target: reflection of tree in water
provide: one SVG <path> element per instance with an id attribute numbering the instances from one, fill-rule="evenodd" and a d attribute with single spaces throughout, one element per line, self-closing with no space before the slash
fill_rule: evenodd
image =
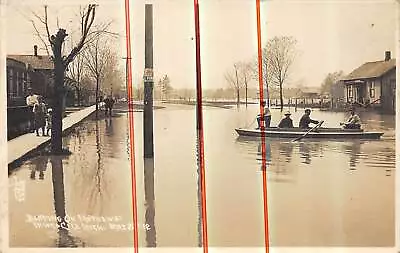
<path id="1" fill-rule="evenodd" d="M 66 219 L 65 201 L 64 184 L 64 178 L 62 158 L 61 156 L 51 156 L 52 173 L 53 193 L 54 198 L 54 202 L 55 214 L 57 219 L 58 229 L 58 238 L 56 242 L 57 247 L 78 247 L 78 244 L 84 245 L 78 238 L 74 237 L 69 234 L 69 225 Z"/>
<path id="2" fill-rule="evenodd" d="M 74 185 L 76 189 L 81 189 L 81 197 L 84 197 L 87 204 L 87 214 L 94 214 L 96 206 L 99 210 L 96 210 L 101 214 L 103 210 L 102 202 L 104 202 L 104 197 L 111 197 L 108 195 L 104 166 L 102 158 L 103 150 L 103 140 L 100 129 L 99 121 L 91 121 L 89 127 L 83 129 L 84 132 L 78 136 L 79 143 L 84 139 L 83 143 L 78 145 L 79 149 L 75 148 L 74 162 L 72 161 L 74 165 L 73 169 L 74 173 Z M 94 131 L 89 131 L 90 127 L 94 129 Z M 92 158 L 96 157 L 96 159 Z"/>
<path id="3" fill-rule="evenodd" d="M 144 176 L 145 198 L 145 204 L 146 208 L 145 215 L 145 220 L 146 230 L 146 237 L 147 247 L 157 247 L 156 239 L 155 216 L 155 210 L 154 203 L 155 199 L 154 188 L 154 159 L 148 159 L 144 158 Z"/>
<path id="4" fill-rule="evenodd" d="M 99 121 L 96 121 L 96 146 L 97 162 L 95 166 L 93 178 L 94 183 L 90 185 L 89 189 L 88 208 L 89 212 L 94 210 L 97 204 L 100 209 L 101 214 L 104 206 L 100 203 L 104 201 L 104 193 L 106 193 L 106 181 L 104 177 L 105 172 L 104 167 L 103 160 L 102 162 L 103 144 L 101 138 L 101 132 L 99 128 Z"/>
<path id="5" fill-rule="evenodd" d="M 47 165 L 49 157 L 44 155 L 39 155 L 39 156 L 35 158 L 32 162 L 33 168 L 32 166 L 31 171 L 30 178 L 35 181 L 37 172 L 39 172 L 39 179 L 42 180 L 44 179 L 44 173 L 47 169 Z"/>

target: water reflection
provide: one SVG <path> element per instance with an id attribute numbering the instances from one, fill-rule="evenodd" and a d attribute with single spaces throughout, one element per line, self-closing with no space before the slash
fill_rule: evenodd
<path id="1" fill-rule="evenodd" d="M 105 125 L 106 129 L 105 131 L 106 135 L 111 135 L 113 134 L 113 130 L 112 117 L 108 117 L 110 118 L 105 118 L 105 123 L 106 123 Z"/>
<path id="2" fill-rule="evenodd" d="M 291 162 L 293 154 L 294 147 L 294 143 L 288 142 L 278 142 L 278 146 L 279 154 L 284 156 L 285 158 L 285 162 Z"/>
<path id="3" fill-rule="evenodd" d="M 272 159 L 271 145 L 271 141 L 267 139 L 265 139 L 265 143 L 266 147 L 265 148 L 265 159 L 267 163 L 267 164 L 271 164 L 270 163 Z M 263 158 L 262 155 L 262 141 L 260 140 L 258 144 L 257 155 L 262 157 L 260 158 L 261 162 Z"/>
<path id="4" fill-rule="evenodd" d="M 202 247 L 202 204 L 201 197 L 202 199 L 201 180 L 201 172 L 200 167 L 199 160 L 198 158 L 197 167 L 197 198 L 198 216 L 197 228 L 198 238 L 198 247 Z"/>
<path id="5" fill-rule="evenodd" d="M 349 164 L 350 170 L 356 170 L 356 166 L 359 162 L 361 151 L 361 145 L 360 141 L 355 141 L 350 144 L 352 145 L 345 145 L 345 148 L 346 150 L 349 154 Z"/>
<path id="6" fill-rule="evenodd" d="M 155 208 L 154 204 L 155 200 L 154 187 L 154 159 L 150 158 L 144 158 L 144 179 L 145 201 L 145 207 L 146 205 L 145 213 L 146 239 L 147 247 L 156 247 L 157 245 L 156 239 L 155 216 Z"/>
<path id="7" fill-rule="evenodd" d="M 48 158 L 49 157 L 40 155 L 32 161 L 33 168 L 32 166 L 31 170 L 30 179 L 35 180 L 36 180 L 36 175 L 38 171 L 39 173 L 39 178 L 40 180 L 44 180 L 44 173 L 47 169 Z"/>
<path id="8" fill-rule="evenodd" d="M 57 219 L 58 231 L 58 239 L 56 243 L 57 247 L 78 247 L 77 243 L 76 243 L 74 238 L 69 234 L 69 225 L 66 219 L 65 201 L 64 184 L 64 178 L 62 158 L 61 156 L 52 156 L 50 159 L 52 167 L 52 177 L 54 200 L 54 204 L 55 214 Z"/>
<path id="9" fill-rule="evenodd" d="M 305 160 L 303 161 L 302 162 L 302 163 L 307 164 L 311 164 L 311 149 L 309 143 L 305 143 L 301 142 L 299 144 L 299 154 L 302 156 L 299 156 Z"/>

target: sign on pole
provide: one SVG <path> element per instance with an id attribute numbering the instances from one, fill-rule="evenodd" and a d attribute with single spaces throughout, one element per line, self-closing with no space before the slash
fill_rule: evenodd
<path id="1" fill-rule="evenodd" d="M 149 82 L 153 81 L 153 69 L 149 68 L 145 68 L 144 71 L 144 75 L 143 77 L 144 81 L 148 81 Z"/>

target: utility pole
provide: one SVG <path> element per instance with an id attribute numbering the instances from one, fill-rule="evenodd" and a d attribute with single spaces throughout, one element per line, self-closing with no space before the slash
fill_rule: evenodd
<path id="1" fill-rule="evenodd" d="M 236 82 L 237 88 L 236 86 L 237 92 L 237 105 L 239 108 L 240 104 L 240 90 L 238 76 L 237 70 L 237 66 L 235 63 L 234 65 L 236 76 Z"/>
<path id="2" fill-rule="evenodd" d="M 247 74 L 244 75 L 245 89 L 246 103 L 246 108 L 248 105 L 248 91 L 247 78 Z"/>
<path id="3" fill-rule="evenodd" d="M 154 158 L 153 135 L 153 88 L 154 84 L 153 77 L 153 8 L 152 4 L 146 4 L 145 7 L 145 59 L 144 82 L 144 113 L 143 117 L 144 131 L 144 158 Z"/>

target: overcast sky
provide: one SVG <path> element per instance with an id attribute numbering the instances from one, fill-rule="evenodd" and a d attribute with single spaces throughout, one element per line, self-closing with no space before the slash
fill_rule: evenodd
<path id="1" fill-rule="evenodd" d="M 383 60 L 385 50 L 392 50 L 392 58 L 396 57 L 395 46 L 397 6 L 394 0 L 377 0 L 373 1 L 363 0 L 313 1 L 299 0 L 295 1 L 271 0 L 262 3 L 262 35 L 263 45 L 270 37 L 287 35 L 295 37 L 298 42 L 297 47 L 298 53 L 288 85 L 293 86 L 301 82 L 304 86 L 319 86 L 327 73 L 342 70 L 347 73 L 367 61 Z M 134 82 L 139 84 L 143 74 L 144 60 L 144 3 L 153 3 L 154 25 L 154 70 L 157 79 L 164 74 L 168 74 L 174 87 L 195 87 L 195 54 L 193 1 L 189 0 L 160 0 L 154 1 L 136 0 L 131 2 L 131 22 Z M 200 0 L 200 17 L 203 88 L 227 87 L 223 74 L 238 61 L 250 61 L 255 59 L 257 51 L 256 18 L 256 0 Z M 23 1 L 9 0 L 6 14 L 7 28 L 7 54 L 30 54 L 33 50 L 33 44 L 40 44 L 39 40 L 33 36 L 32 26 L 23 14 L 30 16 L 30 9 L 36 10 L 43 1 L 27 0 Z M 97 21 L 114 19 L 113 28 L 124 35 L 124 1 L 110 0 L 99 0 Z M 77 0 L 71 0 L 55 6 L 51 1 L 48 7 L 52 9 L 52 29 L 54 33 L 57 27 L 54 17 L 59 16 L 60 25 L 72 30 L 77 21 L 74 15 L 78 10 Z M 125 44 L 124 37 L 120 37 L 120 57 L 125 56 Z"/>

